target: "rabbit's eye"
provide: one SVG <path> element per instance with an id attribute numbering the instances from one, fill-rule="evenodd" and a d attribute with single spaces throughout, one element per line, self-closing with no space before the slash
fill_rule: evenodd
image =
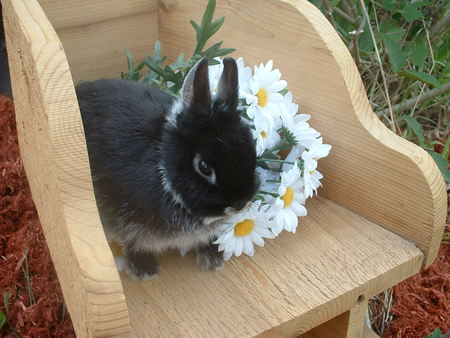
<path id="1" fill-rule="evenodd" d="M 199 160 L 198 162 L 198 166 L 199 170 L 203 175 L 208 176 L 208 177 L 212 175 L 213 171 L 212 169 L 207 162 L 203 160 Z"/>
<path id="2" fill-rule="evenodd" d="M 196 172 L 202 176 L 212 184 L 216 184 L 216 175 L 214 170 L 210 164 L 206 161 L 201 158 L 200 154 L 196 154 L 194 158 L 193 165 Z"/>

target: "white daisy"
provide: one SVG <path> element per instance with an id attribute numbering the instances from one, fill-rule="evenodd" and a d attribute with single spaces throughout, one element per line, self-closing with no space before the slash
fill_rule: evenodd
<path id="1" fill-rule="evenodd" d="M 305 198 L 309 198 L 313 196 L 314 192 L 317 192 L 317 188 L 321 186 L 320 180 L 324 177 L 323 176 L 318 170 L 307 171 L 305 170 L 303 174 L 304 188 Z"/>
<path id="2" fill-rule="evenodd" d="M 323 144 L 323 138 L 318 138 L 312 142 L 311 146 L 308 150 L 303 152 L 302 157 L 304 164 L 303 177 L 305 188 L 305 194 L 307 198 L 313 196 L 313 192 L 315 192 L 320 185 L 320 179 L 324 177 L 317 170 L 317 161 L 322 158 L 328 156 L 331 149 L 331 145 Z"/>
<path id="3" fill-rule="evenodd" d="M 219 64 L 213 65 L 208 66 L 208 71 L 211 95 L 214 96 L 218 91 L 218 87 L 221 76 L 224 68 L 222 59 L 218 57 L 217 57 L 213 59 L 219 62 Z"/>
<path id="4" fill-rule="evenodd" d="M 242 57 L 239 57 L 236 61 L 238 70 L 239 92 L 239 98 L 241 98 L 245 99 L 247 94 L 249 93 L 249 85 L 250 79 L 252 76 L 252 71 L 250 67 L 245 67 L 244 61 Z"/>
<path id="5" fill-rule="evenodd" d="M 282 125 L 288 128 L 294 124 L 294 118 L 296 115 L 298 111 L 298 105 L 293 102 L 292 94 L 293 93 L 289 92 L 284 95 L 283 101 L 280 105 L 280 118 L 279 123 L 282 123 Z M 279 129 L 280 125 L 277 129 Z"/>
<path id="6" fill-rule="evenodd" d="M 284 229 L 290 232 L 295 232 L 298 224 L 298 216 L 306 216 L 307 212 L 305 207 L 301 204 L 305 204 L 305 196 L 303 192 L 303 184 L 300 171 L 296 163 L 289 171 L 281 173 L 281 183 L 278 190 L 279 197 L 276 200 L 273 206 L 274 217 L 275 225 L 272 226 L 272 230 L 276 236 Z"/>
<path id="7" fill-rule="evenodd" d="M 254 139 L 256 140 L 256 148 L 257 156 L 261 156 L 264 152 L 267 149 L 271 149 L 277 145 L 281 138 L 277 131 L 276 130 L 272 128 L 273 129 L 260 129 L 252 130 Z"/>
<path id="8" fill-rule="evenodd" d="M 261 64 L 259 67 L 255 66 L 254 75 L 250 78 L 249 85 L 249 92 L 246 96 L 246 103 L 251 106 L 247 110 L 248 116 L 255 121 L 254 122 L 258 129 L 263 129 L 272 128 L 275 126 L 274 117 L 279 117 L 279 103 L 283 102 L 283 95 L 278 93 L 285 88 L 287 84 L 285 80 L 280 80 L 281 74 L 278 69 L 272 70 L 273 62 L 271 59 L 266 65 Z"/>
<path id="9" fill-rule="evenodd" d="M 214 244 L 219 244 L 218 251 L 224 251 L 224 259 L 228 260 L 232 255 L 239 256 L 243 253 L 249 256 L 253 256 L 254 252 L 254 244 L 261 246 L 264 246 L 264 242 L 263 238 L 275 238 L 274 234 L 269 230 L 270 226 L 268 218 L 269 215 L 263 209 L 259 210 L 261 205 L 261 201 L 255 201 L 247 210 L 235 214 L 229 217 L 222 226 L 220 234 Z"/>

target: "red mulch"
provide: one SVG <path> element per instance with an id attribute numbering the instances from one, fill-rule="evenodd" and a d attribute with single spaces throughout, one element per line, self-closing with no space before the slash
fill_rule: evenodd
<path id="1" fill-rule="evenodd" d="M 392 310 L 395 319 L 383 335 L 384 338 L 393 337 L 423 337 L 429 335 L 436 328 L 440 328 L 441 332 L 446 334 L 450 329 L 450 244 L 442 244 L 435 262 L 428 268 L 420 273 L 413 276 L 394 287 L 394 304 Z M 450 232 L 449 224 L 447 224 L 447 232 Z"/>
<path id="2" fill-rule="evenodd" d="M 67 313 L 63 319 L 63 297 L 33 202 L 19 153 L 15 123 L 13 103 L 5 96 L 0 95 L 0 311 L 7 314 L 9 324 L 5 324 L 0 332 L 1 337 L 13 337 L 19 335 L 23 337 L 75 337 L 71 321 Z M 25 273 L 27 264 L 25 254 L 28 261 L 28 269 L 31 287 L 34 299 L 31 305 Z M 4 294 L 9 294 L 8 309 L 5 309 Z"/>
<path id="3" fill-rule="evenodd" d="M 0 257 L 0 311 L 8 314 L 9 325 L 5 325 L 0 336 L 14 336 L 14 330 L 23 337 L 74 337 L 73 326 L 67 314 L 63 320 L 62 311 L 63 300 L 61 291 L 31 196 L 20 157 L 15 125 L 13 105 L 7 97 L 0 95 Z M 394 290 L 395 302 L 392 311 L 396 318 L 383 337 L 422 337 L 430 333 L 438 326 L 444 333 L 450 329 L 450 245 L 442 245 L 436 262 L 428 269 L 396 286 Z M 35 304 L 31 305 L 25 276 L 21 266 L 26 268 L 25 253 L 27 257 L 30 278 Z M 10 295 L 7 312 L 2 301 L 5 291 Z"/>

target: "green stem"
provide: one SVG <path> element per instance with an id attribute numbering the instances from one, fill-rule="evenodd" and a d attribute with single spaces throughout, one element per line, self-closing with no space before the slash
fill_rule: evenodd
<path id="1" fill-rule="evenodd" d="M 279 180 L 266 180 L 266 182 L 277 183 L 281 183 L 281 181 Z"/>
<path id="2" fill-rule="evenodd" d="M 282 163 L 291 164 L 295 164 L 295 162 L 285 161 L 286 160 L 271 159 L 261 158 L 258 160 L 263 161 L 271 162 Z"/>
<path id="3" fill-rule="evenodd" d="M 259 189 L 258 194 L 263 194 L 270 195 L 274 197 L 279 197 L 278 194 L 273 193 L 262 190 L 260 190 Z"/>

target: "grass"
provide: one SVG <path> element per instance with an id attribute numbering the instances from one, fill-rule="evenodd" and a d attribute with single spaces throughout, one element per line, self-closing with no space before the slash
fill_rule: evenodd
<path id="1" fill-rule="evenodd" d="M 31 283 L 29 269 L 27 253 L 28 251 L 26 248 L 24 255 L 25 266 L 24 266 L 22 261 L 21 265 L 21 268 L 23 272 L 27 283 L 27 287 L 29 298 L 30 306 L 34 304 L 35 304 L 35 299 L 32 288 Z"/>
<path id="2" fill-rule="evenodd" d="M 441 171 L 447 183 L 450 182 L 450 172 L 448 166 L 448 159 L 450 144 L 450 69 L 448 61 L 450 57 L 450 5 L 449 1 L 377 0 L 309 0 L 321 10 L 335 28 L 351 53 L 360 72 L 372 108 L 381 121 L 394 132 L 404 138 L 417 144 L 429 152 Z M 393 319 L 390 311 L 393 303 L 392 288 L 370 300 L 368 309 L 371 324 L 375 332 L 381 335 Z M 445 234 L 441 242 L 450 244 L 449 234 Z"/>
<path id="3" fill-rule="evenodd" d="M 353 56 L 360 72 L 372 107 L 377 116 L 395 133 L 417 144 L 429 152 L 438 165 L 446 181 L 450 183 L 450 173 L 448 169 L 448 151 L 450 143 L 450 80 L 450 69 L 448 61 L 450 54 L 450 6 L 448 2 L 440 1 L 346 0 L 309 0 L 322 10 L 339 34 Z"/>

